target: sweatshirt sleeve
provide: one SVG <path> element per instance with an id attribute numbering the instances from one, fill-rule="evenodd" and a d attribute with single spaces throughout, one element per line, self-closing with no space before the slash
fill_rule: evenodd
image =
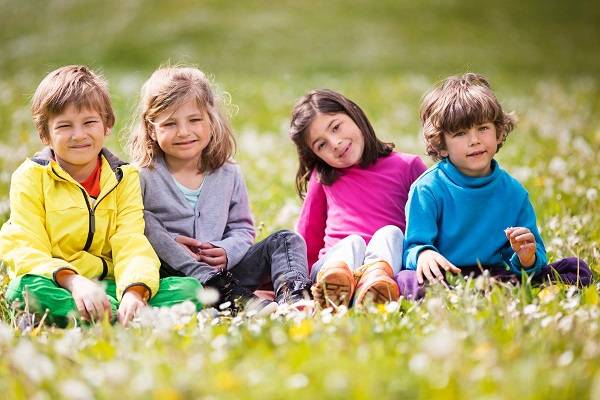
<path id="1" fill-rule="evenodd" d="M 223 248 L 227 255 L 227 268 L 230 269 L 239 263 L 253 244 L 255 237 L 254 225 L 250 210 L 247 191 L 239 166 L 234 167 L 234 186 L 232 196 L 228 205 L 228 213 L 226 226 L 221 240 L 211 242 L 214 246 Z"/>
<path id="2" fill-rule="evenodd" d="M 311 269 L 313 264 L 318 260 L 319 252 L 324 246 L 324 242 L 327 214 L 327 201 L 323 186 L 318 180 L 315 172 L 313 171 L 308 185 L 306 197 L 302 206 L 296 228 L 298 232 L 305 240 L 307 247 L 307 255 L 309 270 Z"/>
<path id="3" fill-rule="evenodd" d="M 138 285 L 146 286 L 152 297 L 156 294 L 159 288 L 159 259 L 144 234 L 144 222 L 143 207 L 138 172 L 129 166 L 125 165 L 123 179 L 117 188 L 117 205 L 116 228 L 110 239 L 113 257 L 115 279 L 117 286 L 117 298 L 120 299 L 123 293 L 129 286 Z M 125 172 L 125 168 L 130 169 Z"/>
<path id="4" fill-rule="evenodd" d="M 536 259 L 533 265 L 526 268 L 522 266 L 516 252 L 513 252 L 509 262 L 511 270 L 516 274 L 520 276 L 523 271 L 530 275 L 536 275 L 547 263 L 547 259 L 545 247 L 537 226 L 535 212 L 527 194 L 524 200 L 518 218 L 517 226 L 528 228 L 534 235 L 536 242 Z"/>
<path id="5" fill-rule="evenodd" d="M 439 211 L 434 197 L 426 188 L 418 186 L 413 186 L 410 191 L 409 198 L 406 207 L 407 222 L 404 246 L 403 264 L 405 269 L 416 270 L 417 266 L 418 256 L 423 250 L 430 249 L 438 251 L 434 245 L 438 235 L 437 216 Z"/>
<path id="6" fill-rule="evenodd" d="M 63 269 L 69 269 L 78 273 L 76 267 L 62 259 L 52 257 L 51 243 L 46 228 L 46 215 L 42 179 L 42 175 L 45 171 L 32 165 L 30 161 L 26 161 L 12 174 L 9 198 L 10 204 L 10 218 L 3 226 L 0 232 L 0 256 L 7 265 L 9 272 L 14 276 L 22 276 L 26 274 L 31 274 L 53 279 L 56 272 Z"/>

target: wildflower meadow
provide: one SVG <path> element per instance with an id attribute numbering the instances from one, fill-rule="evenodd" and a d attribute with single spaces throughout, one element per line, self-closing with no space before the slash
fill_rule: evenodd
<path id="1" fill-rule="evenodd" d="M 107 145 L 125 159 L 123 145 L 134 116 L 139 87 L 159 64 L 190 63 L 205 71 L 229 100 L 228 109 L 237 139 L 236 159 L 244 173 L 259 238 L 279 228 L 293 228 L 301 203 L 293 188 L 298 156 L 286 133 L 294 101 L 309 90 L 327 87 L 344 93 L 365 109 L 380 139 L 393 142 L 400 151 L 418 154 L 430 166 L 420 134 L 418 109 L 421 96 L 446 76 L 471 71 L 487 75 L 505 110 L 514 111 L 519 122 L 496 157 L 503 167 L 524 184 L 534 205 L 550 261 L 574 255 L 586 260 L 594 272 L 593 285 L 582 289 L 562 284 L 538 287 L 495 282 L 488 276 L 452 279 L 451 289 L 431 286 L 422 302 L 401 301 L 359 309 L 324 310 L 314 314 L 281 305 L 274 315 L 260 318 L 251 311 L 232 316 L 225 310 L 207 308 L 198 313 L 187 303 L 168 309 L 147 309 L 127 328 L 106 323 L 62 329 L 42 325 L 26 330 L 19 329 L 15 311 L 0 297 L 0 397 L 8 399 L 107 399 L 111 398 L 200 399 L 354 398 L 359 399 L 600 399 L 600 162 L 600 4 L 592 1 L 483 1 L 467 0 L 294 2 L 146 1 L 0 0 L 0 224 L 9 218 L 8 191 L 13 170 L 42 146 L 31 121 L 28 101 L 44 74 L 62 65 L 82 63 L 102 72 L 109 82 L 118 121 Z M 9 279 L 5 266 L 0 264 L 0 295 L 4 294 Z"/>

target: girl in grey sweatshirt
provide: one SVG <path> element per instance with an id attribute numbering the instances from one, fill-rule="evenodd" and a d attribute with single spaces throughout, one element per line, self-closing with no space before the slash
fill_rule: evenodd
<path id="1" fill-rule="evenodd" d="M 202 284 L 216 288 L 221 293 L 221 302 L 239 303 L 254 302 L 257 308 L 272 311 L 274 304 L 256 299 L 252 292 L 258 288 L 273 284 L 276 301 L 293 303 L 304 298 L 310 285 L 308 276 L 305 243 L 299 235 L 290 231 L 279 231 L 254 245 L 255 232 L 246 189 L 239 166 L 231 161 L 235 146 L 233 135 L 227 118 L 206 76 L 199 69 L 186 67 L 167 67 L 156 70 L 142 88 L 139 119 L 131 134 L 129 148 L 133 160 L 141 169 L 141 187 L 145 210 L 145 233 L 161 260 L 161 275 L 166 276 L 195 276 Z"/>

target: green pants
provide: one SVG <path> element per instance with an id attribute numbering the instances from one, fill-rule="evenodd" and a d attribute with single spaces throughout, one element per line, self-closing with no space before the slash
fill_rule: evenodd
<path id="1" fill-rule="evenodd" d="M 25 292 L 27 296 L 27 301 L 30 312 L 42 315 L 48 310 L 46 321 L 50 324 L 54 324 L 60 327 L 66 327 L 74 315 L 77 319 L 79 315 L 74 299 L 69 291 L 59 286 L 51 279 L 35 275 L 25 275 L 11 281 L 6 292 L 6 298 L 10 304 L 18 300 L 21 309 L 25 304 Z M 169 307 L 183 302 L 187 300 L 192 301 L 195 305 L 197 310 L 201 310 L 202 306 L 197 297 L 197 293 L 202 287 L 197 279 L 189 277 L 168 277 L 160 280 L 159 290 L 149 302 L 149 306 L 160 307 Z M 101 281 L 105 286 L 105 291 L 111 305 L 113 318 L 112 322 L 116 321 L 117 312 L 119 304 L 116 298 L 116 283 L 112 280 Z"/>

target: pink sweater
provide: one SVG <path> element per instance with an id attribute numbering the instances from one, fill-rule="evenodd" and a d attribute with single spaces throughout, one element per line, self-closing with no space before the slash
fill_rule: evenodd
<path id="1" fill-rule="evenodd" d="M 379 158 L 375 164 L 363 169 L 357 165 L 343 170 L 341 176 L 330 186 L 323 185 L 318 181 L 315 170 L 311 175 L 306 196 L 297 225 L 297 231 L 306 240 L 309 269 L 331 247 L 340 240 L 351 234 L 359 234 L 368 243 L 375 231 L 386 225 L 396 225 L 404 231 L 406 223 L 405 218 L 405 206 L 411 184 L 426 170 L 426 166 L 419 156 L 394 152 L 388 156 Z"/>

